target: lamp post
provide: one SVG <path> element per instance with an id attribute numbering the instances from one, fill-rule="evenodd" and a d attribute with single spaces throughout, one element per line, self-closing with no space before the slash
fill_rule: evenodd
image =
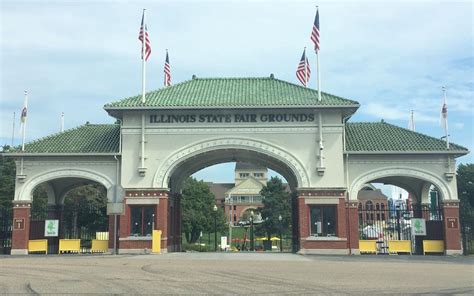
<path id="1" fill-rule="evenodd" d="M 250 232 L 250 250 L 253 251 L 254 251 L 254 236 L 253 221 L 253 217 L 254 213 L 252 210 L 250 213 L 250 227 L 251 225 Z"/>
<path id="2" fill-rule="evenodd" d="M 278 218 L 279 222 L 279 228 L 280 244 L 280 252 L 284 251 L 283 250 L 282 245 L 282 217 L 280 214 Z"/>
<path id="3" fill-rule="evenodd" d="M 215 248 L 215 252 L 217 252 L 217 209 L 218 211 L 217 205 L 214 205 L 213 209 L 214 213 L 214 233 L 215 233 L 214 237 L 215 241 L 214 242 Z"/>

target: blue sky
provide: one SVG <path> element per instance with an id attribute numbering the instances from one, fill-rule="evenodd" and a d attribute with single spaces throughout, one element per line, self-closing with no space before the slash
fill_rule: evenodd
<path id="1" fill-rule="evenodd" d="M 315 74 L 315 58 L 309 37 L 315 13 L 315 1 L 27 1 L 2 0 L 1 5 L 1 43 L 0 144 L 11 144 L 13 111 L 17 113 L 15 145 L 20 143 L 18 116 L 23 104 L 23 90 L 30 91 L 27 140 L 36 139 L 58 131 L 60 127 L 60 113 L 65 112 L 65 128 L 72 128 L 89 121 L 93 123 L 114 123 L 102 108 L 105 103 L 141 93 L 140 43 L 137 39 L 142 9 L 146 6 L 148 13 L 148 28 L 152 44 L 152 51 L 147 73 L 147 90 L 162 88 L 165 48 L 169 48 L 173 83 L 189 80 L 194 73 L 199 77 L 217 77 L 268 76 L 273 72 L 277 78 L 297 83 L 295 71 L 304 46 L 309 48 L 308 56 Z M 350 121 L 386 121 L 407 128 L 410 109 L 415 111 L 416 130 L 437 138 L 444 135 L 439 123 L 442 91 L 441 86 L 447 86 L 450 133 L 452 141 L 473 150 L 474 91 L 473 2 L 433 1 L 318 1 L 320 8 L 321 38 L 321 90 L 361 102 L 361 107 Z M 202 172 L 206 178 L 221 182 L 232 182 L 232 166 L 226 165 Z M 460 163 L 474 162 L 472 153 L 459 159 Z M 314 74 L 309 87 L 315 87 L 316 78 Z M 229 174 L 222 174 L 223 167 Z"/>

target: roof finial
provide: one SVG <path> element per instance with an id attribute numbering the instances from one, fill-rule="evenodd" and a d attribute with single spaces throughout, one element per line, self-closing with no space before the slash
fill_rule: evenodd
<path id="1" fill-rule="evenodd" d="M 193 80 L 197 78 L 198 77 L 194 74 L 193 73 L 192 78 Z"/>
<path id="2" fill-rule="evenodd" d="M 272 72 L 270 75 L 271 80 L 272 79 L 274 79 L 274 74 Z"/>

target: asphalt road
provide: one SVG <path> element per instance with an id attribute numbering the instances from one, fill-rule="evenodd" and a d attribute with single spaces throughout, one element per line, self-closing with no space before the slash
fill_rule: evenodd
<path id="1" fill-rule="evenodd" d="M 46 295 L 57 294 L 130 294 L 243 294 L 247 295 L 276 294 L 312 295 L 325 294 L 350 294 L 379 295 L 383 294 L 474 295 L 474 257 L 412 256 L 303 256 L 293 254 L 265 253 L 173 253 L 161 255 L 137 255 L 133 256 L 119 255 L 54 255 L 6 256 L 0 257 L 0 295 L 21 294 Z"/>

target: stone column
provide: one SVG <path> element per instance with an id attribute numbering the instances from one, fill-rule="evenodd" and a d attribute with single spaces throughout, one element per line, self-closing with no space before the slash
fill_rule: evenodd
<path id="1" fill-rule="evenodd" d="M 445 249 L 447 255 L 462 254 L 461 241 L 460 225 L 459 216 L 459 200 L 448 200 L 443 202 L 444 231 L 445 235 Z"/>
<path id="2" fill-rule="evenodd" d="M 28 245 L 30 226 L 30 221 L 31 201 L 13 201 L 13 221 L 12 240 L 12 244 L 11 255 L 28 255 Z"/>
<path id="3" fill-rule="evenodd" d="M 358 205 L 358 201 L 350 201 L 346 203 L 347 217 L 348 235 L 347 233 L 348 241 L 348 247 L 350 251 L 350 254 L 360 254 L 359 247 L 359 228 Z"/>

